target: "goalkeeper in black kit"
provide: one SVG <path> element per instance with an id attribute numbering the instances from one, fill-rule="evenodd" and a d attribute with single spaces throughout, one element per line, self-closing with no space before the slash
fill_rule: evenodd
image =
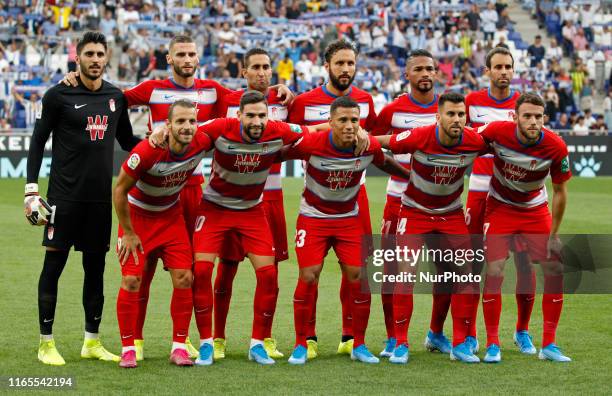
<path id="1" fill-rule="evenodd" d="M 107 44 L 103 33 L 87 32 L 78 43 L 76 60 L 80 67 L 79 87 L 73 88 L 59 84 L 49 89 L 44 96 L 42 110 L 37 116 L 27 162 L 27 180 L 24 203 L 26 216 L 32 225 L 45 225 L 43 240 L 46 252 L 38 287 L 40 338 L 38 359 L 46 364 L 64 365 L 65 361 L 56 349 L 52 333 L 57 297 L 58 281 L 67 261 L 70 247 L 82 252 L 82 264 L 85 272 L 82 298 L 85 315 L 85 338 L 80 357 L 119 362 L 119 357 L 107 351 L 100 342 L 98 334 L 104 304 L 103 281 L 106 253 L 109 249 L 112 217 L 111 194 L 113 167 L 114 139 L 128 152 L 140 141 L 133 134 L 127 110 L 127 102 L 120 89 L 102 79 L 107 60 Z M 48 202 L 39 196 L 37 184 L 45 143 L 53 132 L 51 171 L 47 195 Z"/>

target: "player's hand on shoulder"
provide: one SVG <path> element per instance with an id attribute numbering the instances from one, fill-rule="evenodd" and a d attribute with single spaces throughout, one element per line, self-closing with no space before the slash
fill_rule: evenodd
<path id="1" fill-rule="evenodd" d="M 24 203 L 24 213 L 28 222 L 32 225 L 41 226 L 47 224 L 50 217 L 52 215 L 53 209 L 38 193 L 38 186 L 34 183 L 26 184 Z"/>
<path id="2" fill-rule="evenodd" d="M 355 147 L 354 154 L 359 156 L 366 152 L 369 148 L 370 144 L 369 134 L 363 128 L 359 127 L 359 129 L 356 135 L 355 142 Z"/>
<path id="3" fill-rule="evenodd" d="M 139 263 L 138 256 L 138 252 L 145 253 L 141 242 L 137 234 L 132 232 L 130 233 L 124 233 L 119 240 L 117 252 L 120 263 L 124 265 L 128 259 L 131 254 L 134 258 L 134 261 L 137 266 Z"/>
<path id="4" fill-rule="evenodd" d="M 169 132 L 168 128 L 166 124 L 161 124 L 156 126 L 153 131 L 148 137 L 149 144 L 154 148 L 166 148 L 168 140 Z"/>
<path id="5" fill-rule="evenodd" d="M 78 83 L 77 78 L 79 77 L 79 73 L 78 71 L 74 71 L 72 72 L 68 72 L 61 81 L 64 85 L 68 86 L 77 87 Z"/>
<path id="6" fill-rule="evenodd" d="M 278 84 L 278 85 L 271 87 L 277 90 L 278 96 L 281 100 L 282 98 L 281 104 L 285 106 L 289 105 L 293 100 L 295 98 L 295 94 L 286 85 L 282 84 Z"/>

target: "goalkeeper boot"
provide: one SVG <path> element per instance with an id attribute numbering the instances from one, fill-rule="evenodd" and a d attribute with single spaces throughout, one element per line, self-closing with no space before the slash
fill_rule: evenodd
<path id="1" fill-rule="evenodd" d="M 264 347 L 270 358 L 276 359 L 284 357 L 284 354 L 280 352 L 277 348 L 277 346 L 276 339 L 272 338 L 265 338 L 264 341 Z"/>
<path id="2" fill-rule="evenodd" d="M 450 359 L 453 360 L 457 360 L 466 363 L 479 363 L 480 359 L 475 355 L 472 352 L 469 345 L 465 342 L 451 348 Z"/>
<path id="3" fill-rule="evenodd" d="M 401 344 L 395 348 L 392 355 L 389 359 L 390 364 L 391 363 L 398 364 L 405 364 L 408 362 L 409 356 L 409 348 L 407 344 Z"/>
<path id="4" fill-rule="evenodd" d="M 288 363 L 294 365 L 303 365 L 306 363 L 307 359 L 307 348 L 302 345 L 297 345 L 299 346 L 296 346 L 293 352 L 288 360 Z"/>
<path id="5" fill-rule="evenodd" d="M 88 359 L 96 359 L 104 361 L 120 362 L 120 357 L 116 355 L 111 353 L 104 348 L 99 339 L 85 339 L 81 351 L 81 357 Z"/>
<path id="6" fill-rule="evenodd" d="M 357 347 L 352 349 L 351 355 L 351 359 L 365 363 L 371 364 L 375 364 L 379 363 L 379 359 L 370 352 L 367 348 L 365 344 L 362 344 Z"/>
<path id="7" fill-rule="evenodd" d="M 380 352 L 379 356 L 382 357 L 389 357 L 393 356 L 394 350 L 396 346 L 397 341 L 395 337 L 391 337 L 385 341 L 384 344 L 385 344 L 385 348 Z"/>
<path id="8" fill-rule="evenodd" d="M 485 358 L 484 356 L 483 361 L 483 362 L 488 363 L 499 363 L 501 360 L 501 354 L 500 347 L 496 344 L 492 344 L 487 347 Z"/>
<path id="9" fill-rule="evenodd" d="M 222 338 L 216 338 L 213 340 L 214 356 L 214 360 L 218 360 L 223 359 L 225 358 L 226 346 L 226 340 Z"/>
<path id="10" fill-rule="evenodd" d="M 318 342 L 315 340 L 311 339 L 307 340 L 307 357 L 309 360 L 314 359 L 318 357 Z"/>
<path id="11" fill-rule="evenodd" d="M 438 333 L 433 333 L 430 329 L 424 343 L 425 348 L 431 352 L 436 351 L 436 350 L 444 354 L 448 354 L 451 352 L 452 346 L 450 342 L 446 336 L 442 332 Z"/>
<path id="12" fill-rule="evenodd" d="M 56 347 L 53 339 L 46 341 L 41 340 L 39 345 L 38 354 L 38 358 L 41 362 L 45 364 L 58 366 L 65 365 L 65 361 L 59 353 Z"/>
<path id="13" fill-rule="evenodd" d="M 276 362 L 269 357 L 262 343 L 258 343 L 251 347 L 249 350 L 248 356 L 249 360 L 254 361 L 259 364 L 264 365 L 272 365 Z"/>
<path id="14" fill-rule="evenodd" d="M 201 365 L 205 366 L 212 365 L 214 360 L 213 358 L 214 352 L 214 346 L 209 343 L 205 342 L 201 344 L 199 352 L 199 357 L 196 359 L 195 364 L 200 366 Z"/>
<path id="15" fill-rule="evenodd" d="M 134 340 L 134 344 L 136 351 L 136 360 L 141 362 L 144 358 L 144 340 L 140 339 L 136 339 Z"/>
<path id="16" fill-rule="evenodd" d="M 552 343 L 541 349 L 539 355 L 539 359 L 544 360 L 550 360 L 556 362 L 570 362 L 571 358 L 568 357 L 563 354 L 558 346 Z"/>
<path id="17" fill-rule="evenodd" d="M 185 341 L 186 347 L 187 352 L 189 353 L 189 357 L 192 359 L 196 359 L 199 357 L 199 353 L 198 351 L 193 345 L 190 341 L 189 337 L 188 336 Z"/>
<path id="18" fill-rule="evenodd" d="M 514 333 L 513 339 L 515 344 L 519 347 L 521 353 L 525 354 L 529 354 L 531 355 L 536 354 L 537 351 L 532 341 L 532 338 L 529 334 L 527 330 L 522 330 Z"/>
<path id="19" fill-rule="evenodd" d="M 351 354 L 353 347 L 354 343 L 354 339 L 351 338 L 346 341 L 341 341 L 338 346 L 337 353 L 338 354 L 352 355 Z"/>

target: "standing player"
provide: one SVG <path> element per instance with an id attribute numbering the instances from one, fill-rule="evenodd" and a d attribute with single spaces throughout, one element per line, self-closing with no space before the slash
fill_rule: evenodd
<path id="1" fill-rule="evenodd" d="M 227 238 L 221 252 L 214 285 L 214 360 L 225 358 L 225 328 L 232 292 L 232 285 L 237 269 L 237 265 L 245 256 L 244 252 L 238 248 L 241 244 L 234 238 Z M 287 107 L 281 103 L 277 90 L 270 88 L 272 75 L 272 69 L 270 57 L 267 51 L 261 48 L 252 48 L 244 54 L 242 74 L 247 79 L 247 90 L 260 92 L 265 95 L 268 105 L 268 116 L 271 121 L 286 121 L 288 112 Z M 281 163 L 276 163 L 272 165 L 264 187 L 262 204 L 272 233 L 275 250 L 275 265 L 288 258 L 287 234 L 281 184 Z M 245 91 L 240 89 L 223 98 L 220 102 L 219 114 L 225 117 L 237 117 L 241 97 Z M 277 348 L 275 339 L 271 338 L 271 334 L 265 334 L 264 346 L 270 358 L 280 358 L 284 356 Z"/>
<path id="2" fill-rule="evenodd" d="M 201 127 L 202 131 L 208 134 L 215 143 L 211 177 L 203 195 L 201 210 L 197 219 L 193 241 L 195 257 L 194 290 L 194 304 L 197 324 L 201 339 L 200 356 L 196 364 L 208 365 L 213 363 L 213 342 L 211 325 L 213 297 L 211 281 L 215 258 L 219 255 L 225 238 L 231 233 L 236 233 L 255 270 L 257 281 L 254 302 L 254 313 L 251 344 L 248 358 L 264 365 L 273 364 L 274 360 L 269 357 L 262 342 L 270 332 L 275 309 L 278 284 L 272 235 L 261 203 L 263 191 L 271 167 L 278 152 L 283 145 L 295 142 L 307 128 L 278 121 L 268 121 L 268 110 L 265 97 L 261 92 L 249 91 L 242 95 L 237 118 L 224 118 L 215 120 Z"/>
<path id="3" fill-rule="evenodd" d="M 374 135 L 397 134 L 406 130 L 435 123 L 438 109 L 437 97 L 433 89 L 433 84 L 437 71 L 436 65 L 432 55 L 427 50 L 415 50 L 410 53 L 406 63 L 406 77 L 410 85 L 410 94 L 402 95 L 382 109 L 371 132 Z M 450 353 L 451 346 L 449 340 L 443 335 L 443 326 L 450 304 L 450 294 L 446 292 L 437 292 L 434 285 L 432 316 L 429 330 L 425 343 L 426 347 L 430 350 L 437 350 L 446 354 Z M 387 193 L 381 230 L 382 236 L 395 236 L 397 229 L 397 225 L 401 204 L 401 197 L 408 184 L 408 179 L 390 176 L 387 186 Z M 387 335 L 386 347 L 379 355 L 383 357 L 390 357 L 396 345 L 396 339 L 394 335 L 393 306 L 393 284 L 383 284 L 381 295 Z M 411 154 L 397 154 L 393 157 L 406 168 L 410 169 Z"/>
<path id="4" fill-rule="evenodd" d="M 170 106 L 168 113 L 169 143 L 167 149 L 153 148 L 145 141 L 139 144 L 124 163 L 118 177 L 114 192 L 115 209 L 120 223 L 117 247 L 122 273 L 122 281 L 117 300 L 117 314 L 122 345 L 121 367 L 128 368 L 136 367 L 136 349 L 134 344 L 139 300 L 139 291 L 144 263 L 149 259 L 155 261 L 160 257 L 170 273 L 174 289 L 170 307 L 173 324 L 173 341 L 170 361 L 179 366 L 192 366 L 185 344 L 193 307 L 192 282 L 192 250 L 179 199 L 179 193 L 200 162 L 206 151 L 212 148 L 212 142 L 206 134 L 199 133 L 194 137 L 197 127 L 197 107 L 193 102 L 181 99 Z"/>
<path id="5" fill-rule="evenodd" d="M 354 346 L 351 352 L 351 358 L 366 363 L 378 363 L 379 359 L 370 353 L 365 344 L 365 334 L 370 312 L 371 293 L 362 291 L 361 272 L 363 264 L 363 230 L 358 214 L 359 210 L 357 199 L 359 193 L 361 177 L 368 165 L 372 163 L 386 172 L 409 177 L 409 172 L 393 159 L 384 155 L 381 147 L 374 137 L 368 137 L 371 143 L 369 149 L 361 155 L 354 155 L 353 148 L 360 121 L 360 107 L 351 97 L 343 96 L 335 99 L 330 108 L 330 119 L 331 131 L 306 136 L 297 142 L 284 153 L 286 158 L 307 160 L 305 183 L 296 228 L 296 250 L 300 272 L 294 296 L 294 312 L 296 335 L 296 346 L 289 360 L 290 364 L 305 364 L 307 357 L 307 328 L 311 315 L 312 303 L 318 287 L 318 280 L 323 267 L 324 259 L 330 247 L 334 248 L 343 272 L 348 280 L 351 309 L 353 318 Z"/>
<path id="6" fill-rule="evenodd" d="M 118 362 L 119 357 L 108 352 L 100 343 L 98 332 L 103 310 L 103 278 L 106 252 L 109 248 L 112 218 L 111 193 L 114 145 L 116 138 L 124 150 L 130 150 L 140 141 L 133 136 L 125 98 L 120 90 L 101 78 L 107 63 L 107 43 L 103 34 L 87 31 L 77 45 L 77 59 L 82 73 L 76 89 L 58 85 L 47 91 L 42 100 L 43 107 L 35 125 L 28 157 L 25 205 L 26 215 L 32 224 L 46 224 L 43 241 L 46 252 L 38 287 L 39 324 L 41 333 L 38 359 L 46 364 L 64 365 L 65 361 L 56 349 L 52 333 L 57 297 L 58 282 L 67 260 L 71 246 L 83 253 L 82 263 L 85 273 L 83 289 L 83 304 L 85 312 L 85 339 L 80 357 Z M 37 181 L 46 141 L 53 131 L 52 163 L 47 197 L 54 208 L 48 221 L 40 216 L 40 200 Z"/>
<path id="7" fill-rule="evenodd" d="M 360 126 L 369 131 L 374 128 L 376 117 L 373 100 L 370 94 L 352 85 L 356 71 L 357 51 L 351 43 L 345 40 L 337 40 L 328 45 L 325 51 L 325 61 L 324 66 L 329 75 L 329 81 L 324 85 L 297 96 L 294 100 L 289 111 L 289 122 L 297 124 L 313 125 L 325 122 L 329 119 L 331 103 L 339 96 L 349 96 L 360 105 Z M 340 298 L 342 306 L 342 338 L 338 348 L 338 353 L 350 354 L 353 346 L 351 324 L 351 318 L 348 281 L 343 274 L 340 290 Z M 358 197 L 359 209 L 359 217 L 363 225 L 364 235 L 372 235 L 369 207 L 365 185 L 365 172 Z M 317 356 L 318 346 L 315 328 L 316 322 L 316 308 L 317 294 L 313 301 L 312 317 L 309 323 L 308 338 L 308 358 L 312 359 Z"/>
<path id="8" fill-rule="evenodd" d="M 520 94 L 509 87 L 513 78 L 514 62 L 512 54 L 508 49 L 501 47 L 496 47 L 487 54 L 485 62 L 486 66 L 486 71 L 490 78 L 490 88 L 467 94 L 466 101 L 468 116 L 468 122 L 473 127 L 478 127 L 494 121 L 511 121 L 514 114 L 516 102 Z M 534 354 L 536 350 L 528 333 L 528 326 L 535 299 L 535 274 L 524 251 L 520 253 L 520 248 L 512 247 L 517 251 L 514 256 L 514 260 L 517 270 L 516 300 L 518 308 L 516 330 L 514 337 L 515 342 L 523 353 Z M 474 235 L 483 235 L 483 223 L 490 181 L 493 175 L 493 154 L 488 154 L 476 159 L 472 172 L 470 176 L 468 197 L 466 205 L 466 220 L 470 233 Z M 478 352 L 478 345 L 476 329 L 476 323 L 479 295 L 473 295 L 476 303 L 473 307 L 472 324 L 469 334 L 468 340 L 474 351 Z M 483 263 L 477 263 L 476 272 L 481 272 Z"/>
<path id="9" fill-rule="evenodd" d="M 402 204 L 397 226 L 398 244 L 401 236 L 427 234 L 468 235 L 462 208 L 461 198 L 464 173 L 477 156 L 487 151 L 487 146 L 480 136 L 469 128 L 465 128 L 466 116 L 464 97 L 456 93 L 445 93 L 439 97 L 436 124 L 417 128 L 396 135 L 376 137 L 383 146 L 398 154 L 411 153 L 411 174 L 409 183 L 402 197 Z M 465 340 L 469 326 L 473 301 L 469 290 L 451 294 L 451 312 L 453 319 L 453 345 L 450 353 L 451 359 L 472 363 L 480 361 L 472 352 Z M 409 357 L 408 330 L 413 309 L 412 283 L 397 283 L 393 300 L 397 346 L 389 360 L 393 363 L 407 363 Z M 454 243 L 469 248 L 469 240 L 463 241 L 459 240 Z M 411 239 L 419 242 L 416 246 L 421 247 L 422 237 L 412 237 Z"/>
<path id="10" fill-rule="evenodd" d="M 558 235 L 567 201 L 566 183 L 571 177 L 566 143 L 553 132 L 543 127 L 544 102 L 537 94 L 525 93 L 520 96 L 516 103 L 514 122 L 493 122 L 479 129 L 485 140 L 491 142 L 494 152 L 494 175 L 490 185 L 484 224 L 485 241 L 487 250 L 487 274 L 482 298 L 487 337 L 487 351 L 484 362 L 499 362 L 501 358 L 498 330 L 501 311 L 501 287 L 503 280 L 503 271 L 509 248 L 515 239 L 512 235 L 520 235 L 520 239 L 526 243 L 529 258 L 542 266 L 544 277 L 544 291 L 542 303 L 543 319 L 543 338 L 539 358 L 562 362 L 570 361 L 555 344 L 555 337 L 563 303 L 563 275 L 558 253 L 559 240 Z M 545 180 L 550 173 L 553 185 L 552 216 L 549 211 Z"/>

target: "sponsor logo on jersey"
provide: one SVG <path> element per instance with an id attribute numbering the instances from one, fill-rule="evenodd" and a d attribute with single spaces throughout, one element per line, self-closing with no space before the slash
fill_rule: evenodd
<path id="1" fill-rule="evenodd" d="M 527 174 L 526 170 L 516 165 L 510 164 L 512 163 L 505 162 L 503 168 L 504 176 L 507 180 L 517 182 L 523 180 Z"/>
<path id="2" fill-rule="evenodd" d="M 236 154 L 236 160 L 234 165 L 238 170 L 238 172 L 243 174 L 248 173 L 253 173 L 254 169 L 259 166 L 260 162 L 260 154 L 252 153 L 254 154 L 250 154 Z"/>
<path id="3" fill-rule="evenodd" d="M 561 172 L 565 173 L 569 171 L 570 166 L 569 165 L 569 160 L 567 155 L 561 162 Z"/>
<path id="4" fill-rule="evenodd" d="M 353 170 L 340 170 L 336 171 L 329 171 L 328 177 L 326 180 L 329 184 L 332 191 L 340 190 L 344 190 L 349 182 L 352 180 L 353 174 Z"/>
<path id="5" fill-rule="evenodd" d="M 103 140 L 106 131 L 108 126 L 108 116 L 104 115 L 105 116 L 96 115 L 95 117 L 91 116 L 87 116 L 87 124 L 86 131 L 90 131 L 90 138 L 92 142 L 98 139 Z"/>
<path id="6" fill-rule="evenodd" d="M 162 184 L 163 187 L 168 187 L 168 188 L 177 186 L 183 184 L 186 180 L 188 176 L 188 171 L 182 170 L 183 171 L 178 171 L 165 176 L 161 184 Z"/>
<path id="7" fill-rule="evenodd" d="M 135 170 L 138 166 L 140 162 L 140 157 L 137 153 L 133 153 L 129 158 L 127 162 L 127 165 L 130 169 Z"/>
<path id="8" fill-rule="evenodd" d="M 109 106 L 111 111 L 114 112 L 115 112 L 116 108 L 115 105 L 115 101 L 114 99 L 110 99 L 109 102 Z"/>
<path id="9" fill-rule="evenodd" d="M 452 166 L 435 166 L 432 175 L 434 178 L 434 183 L 441 185 L 449 185 L 455 177 L 457 173 L 458 167 Z"/>

